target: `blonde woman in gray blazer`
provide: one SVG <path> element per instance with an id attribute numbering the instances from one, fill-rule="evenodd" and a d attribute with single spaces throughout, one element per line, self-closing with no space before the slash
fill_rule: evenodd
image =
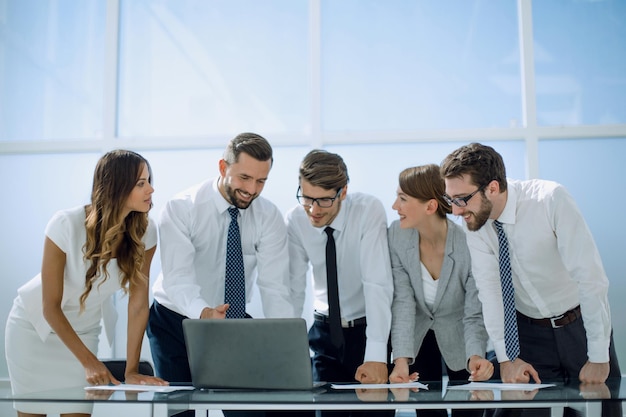
<path id="1" fill-rule="evenodd" d="M 391 336 L 394 362 L 394 368 L 390 376 L 390 383 L 407 382 L 418 378 L 423 381 L 439 381 L 442 377 L 442 358 L 446 366 L 449 380 L 479 381 L 491 378 L 494 366 L 484 358 L 488 336 L 484 326 L 480 303 L 471 270 L 471 260 L 463 230 L 445 215 L 450 212 L 450 206 L 441 198 L 446 190 L 437 165 L 430 165 L 408 168 L 400 173 L 397 197 L 393 205 L 400 218 L 392 223 L 388 231 L 388 235 L 394 283 Z"/>

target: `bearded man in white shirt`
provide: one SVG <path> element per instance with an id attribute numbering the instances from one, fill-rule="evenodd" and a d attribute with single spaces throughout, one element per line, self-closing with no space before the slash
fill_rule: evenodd
<path id="1" fill-rule="evenodd" d="M 314 322 L 309 332 L 310 347 L 313 352 L 313 373 L 315 381 L 339 382 L 386 383 L 388 379 L 388 352 L 393 284 L 387 240 L 387 219 L 382 203 L 374 197 L 363 193 L 348 193 L 348 170 L 340 155 L 320 150 L 313 150 L 304 157 L 299 170 L 298 205 L 287 213 L 286 218 L 289 240 L 291 291 L 296 315 L 302 314 L 305 295 L 307 272 L 312 265 L 314 296 Z M 338 341 L 331 334 L 330 311 L 327 281 L 326 245 L 331 234 L 335 244 L 340 324 Z M 368 411 L 366 415 L 394 415 L 394 410 L 378 414 Z M 323 412 L 325 416 L 335 413 Z"/>
<path id="2" fill-rule="evenodd" d="M 243 257 L 245 288 L 245 300 L 239 300 L 240 316 L 250 317 L 245 312 L 245 303 L 249 300 L 255 283 L 259 291 L 265 317 L 294 317 L 289 291 L 287 236 L 282 214 L 274 204 L 260 196 L 273 163 L 273 150 L 265 138 L 254 133 L 241 133 L 231 140 L 218 164 L 219 176 L 205 181 L 180 193 L 168 202 L 162 212 L 159 225 L 162 270 L 153 287 L 154 302 L 151 307 L 147 331 L 157 374 L 169 381 L 190 382 L 191 378 L 181 320 L 188 318 L 229 318 L 234 306 L 225 301 L 226 249 L 230 223 L 236 218 L 240 232 L 240 244 Z M 224 415 L 235 415 L 231 410 Z"/>
<path id="3" fill-rule="evenodd" d="M 491 147 L 473 142 L 454 151 L 441 163 L 441 171 L 446 183 L 446 198 L 452 205 L 454 214 L 462 217 L 468 230 L 467 239 L 472 258 L 472 267 L 482 304 L 486 328 L 493 342 L 503 382 L 578 381 L 584 384 L 602 384 L 610 377 L 621 377 L 613 342 L 608 296 L 608 280 L 593 238 L 574 200 L 563 186 L 554 182 L 534 179 L 525 181 L 507 180 L 502 157 Z M 499 268 L 499 243 L 494 221 L 501 223 L 508 242 L 519 342 L 519 357 L 508 357 L 505 344 L 504 307 Z"/>

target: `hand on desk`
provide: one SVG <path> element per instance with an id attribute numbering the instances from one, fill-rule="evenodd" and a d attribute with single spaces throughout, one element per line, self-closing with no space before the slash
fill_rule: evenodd
<path id="1" fill-rule="evenodd" d="M 366 362 L 359 366 L 355 374 L 355 380 L 361 383 L 374 384 L 380 384 L 387 383 L 388 379 L 388 371 L 387 364 L 380 362 L 373 362 L 369 361 L 371 362 Z"/>
<path id="2" fill-rule="evenodd" d="M 107 385 L 111 384 L 115 385 L 119 385 L 121 382 L 116 379 L 111 373 L 104 363 L 103 363 L 94 356 L 93 358 L 89 358 L 84 365 L 86 380 L 89 384 L 94 385 Z"/>
<path id="3" fill-rule="evenodd" d="M 394 368 L 389 377 L 389 383 L 407 383 L 417 381 L 419 377 L 419 373 L 415 372 L 409 375 L 409 371 L 408 358 L 397 358 L 394 362 Z"/>
<path id="4" fill-rule="evenodd" d="M 580 371 L 579 376 L 579 380 L 583 383 L 596 384 L 605 383 L 608 377 L 610 369 L 608 362 L 604 363 L 594 363 L 587 361 Z"/>
<path id="5" fill-rule="evenodd" d="M 514 361 L 506 361 L 500 363 L 501 379 L 503 383 L 529 383 L 531 378 L 533 379 L 535 383 L 541 383 L 538 373 L 531 365 L 520 358 L 518 358 Z"/>
<path id="6" fill-rule="evenodd" d="M 469 381 L 483 381 L 487 380 L 491 378 L 494 372 L 494 368 L 492 363 L 488 360 L 476 355 L 470 357 L 468 364 L 468 369 L 470 370 L 470 374 Z"/>
<path id="7" fill-rule="evenodd" d="M 125 383 L 135 385 L 152 385 L 165 386 L 170 383 L 158 377 L 145 375 L 137 373 L 130 373 L 125 375 Z"/>

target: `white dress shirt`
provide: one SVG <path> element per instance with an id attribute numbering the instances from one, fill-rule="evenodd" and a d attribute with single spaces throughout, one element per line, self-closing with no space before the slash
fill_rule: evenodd
<path id="1" fill-rule="evenodd" d="M 333 228 L 336 245 L 339 294 L 342 319 L 349 321 L 364 317 L 367 321 L 367 341 L 364 361 L 386 362 L 387 350 L 391 319 L 391 305 L 393 294 L 393 284 L 387 240 L 387 224 L 385 211 L 380 201 L 374 197 L 360 193 L 348 193 L 337 216 L 329 226 Z M 318 313 L 328 315 L 328 306 L 325 251 L 327 236 L 324 232 L 325 227 L 316 228 L 312 226 L 302 206 L 296 206 L 287 213 L 286 217 L 289 239 L 289 253 L 292 297 L 294 302 L 296 316 L 302 314 L 306 285 L 306 278 L 310 263 L 313 269 L 314 307 Z"/>
<path id="2" fill-rule="evenodd" d="M 121 288 L 121 274 L 115 258 L 110 260 L 107 268 L 108 278 L 100 277 L 94 284 L 81 311 L 80 298 L 85 289 L 85 278 L 86 272 L 91 263 L 84 259 L 84 246 L 87 239 L 85 224 L 85 206 L 80 206 L 56 212 L 47 224 L 45 234 L 66 255 L 63 280 L 63 294 L 61 305 L 63 312 L 73 328 L 79 333 L 94 329 L 102 318 L 109 343 L 113 341 L 117 316 L 111 295 Z M 34 327 L 42 341 L 46 340 L 52 330 L 43 313 L 41 272 L 19 288 L 16 303 L 23 308 L 11 310 L 13 312 L 23 312 Z M 157 243 L 157 228 L 155 223 L 150 217 L 148 226 L 142 240 L 147 250 L 154 248 Z"/>
<path id="3" fill-rule="evenodd" d="M 227 233 L 231 218 L 227 210 L 231 206 L 218 191 L 216 179 L 208 180 L 181 193 L 167 203 L 162 212 L 159 226 L 162 270 L 153 287 L 154 298 L 162 305 L 173 311 L 191 318 L 198 318 L 205 307 L 213 308 L 224 303 L 224 288 Z M 257 197 L 247 209 L 239 209 L 239 218 L 246 283 L 246 300 L 250 300 L 255 279 L 260 293 L 265 317 L 293 317 L 293 310 L 289 297 L 288 257 L 286 228 L 281 214 L 275 205 L 262 197 Z"/>
<path id="4" fill-rule="evenodd" d="M 608 362 L 611 322 L 608 298 L 608 280 L 591 233 L 573 199 L 564 187 L 554 182 L 541 180 L 516 181 L 508 179 L 508 195 L 506 205 L 498 220 L 503 223 L 503 227 L 508 239 L 516 306 L 517 310 L 528 317 L 543 318 L 558 316 L 580 304 L 588 343 L 588 357 L 591 362 Z M 503 308 L 498 261 L 499 242 L 491 219 L 480 230 L 473 232 L 467 231 L 467 239 L 472 258 L 472 267 L 482 304 L 486 328 L 493 342 L 499 363 L 508 360 L 504 344 Z"/>

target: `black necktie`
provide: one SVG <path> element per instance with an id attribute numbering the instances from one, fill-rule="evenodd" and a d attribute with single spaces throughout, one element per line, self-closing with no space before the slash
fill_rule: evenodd
<path id="1" fill-rule="evenodd" d="M 246 303 L 245 298 L 245 277 L 240 232 L 237 219 L 239 213 L 237 207 L 230 207 L 228 211 L 231 217 L 231 221 L 228 229 L 226 255 L 225 282 L 225 298 L 224 302 L 230 305 L 226 313 L 226 318 L 243 318 L 245 314 Z"/>
<path id="2" fill-rule="evenodd" d="M 329 312 L 329 319 L 331 339 L 332 344 L 336 347 L 340 347 L 344 344 L 341 322 L 341 316 L 338 291 L 337 274 L 336 251 L 335 241 L 333 235 L 334 229 L 326 226 L 325 231 L 328 237 L 326 247 L 326 263 Z"/>

